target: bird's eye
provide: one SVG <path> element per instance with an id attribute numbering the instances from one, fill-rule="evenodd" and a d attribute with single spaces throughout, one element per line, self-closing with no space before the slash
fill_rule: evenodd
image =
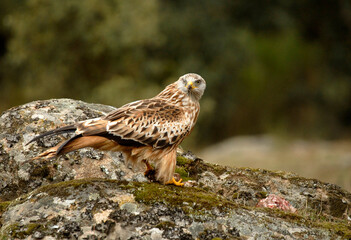
<path id="1" fill-rule="evenodd" d="M 200 84 L 201 80 L 196 80 L 195 82 L 196 84 Z"/>
<path id="2" fill-rule="evenodd" d="M 186 84 L 187 84 L 187 80 L 186 79 L 182 79 L 183 83 Z"/>

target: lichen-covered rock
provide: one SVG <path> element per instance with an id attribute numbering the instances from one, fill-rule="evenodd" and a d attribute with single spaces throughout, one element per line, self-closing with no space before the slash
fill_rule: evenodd
<path id="1" fill-rule="evenodd" d="M 206 163 L 189 152 L 178 155 L 176 172 L 187 182 L 184 187 L 178 187 L 149 182 L 141 172 L 134 172 L 124 165 L 121 153 L 101 152 L 90 149 L 83 149 L 63 156 L 58 159 L 46 162 L 29 160 L 39 153 L 61 141 L 61 137 L 48 137 L 37 143 L 25 145 L 33 136 L 56 127 L 86 119 L 100 116 L 114 108 L 106 106 L 65 99 L 33 102 L 4 112 L 0 119 L 0 239 L 346 239 L 351 238 L 351 194 L 335 185 L 324 183 L 314 179 L 301 178 L 291 173 L 269 171 L 261 169 L 239 168 L 231 168 Z M 271 194 L 279 196 L 298 210 L 294 213 L 273 209 L 256 207 L 258 202 Z"/>
<path id="2" fill-rule="evenodd" d="M 113 107 L 97 104 L 91 104 L 80 101 L 68 99 L 52 99 L 54 100 L 36 101 L 17 107 L 12 108 L 2 113 L 0 119 L 0 201 L 10 200 L 43 185 L 62 181 L 92 177 L 125 180 L 133 180 L 146 181 L 146 178 L 132 171 L 124 165 L 122 153 L 102 152 L 89 148 L 79 150 L 60 157 L 56 160 L 46 162 L 31 159 L 48 148 L 54 146 L 69 136 L 66 133 L 61 136 L 50 136 L 33 143 L 26 145 L 33 137 L 48 130 L 91 118 L 99 117 L 115 109 Z"/>
<path id="3" fill-rule="evenodd" d="M 295 239 L 343 239 L 334 232 L 321 226 L 306 223 L 304 218 L 282 212 L 276 212 L 258 208 L 257 209 L 235 204 L 216 194 L 196 188 L 183 188 L 172 186 L 166 186 L 155 183 L 142 183 L 124 182 L 113 180 L 87 179 L 83 180 L 74 180 L 50 185 L 39 188 L 33 192 L 22 197 L 11 203 L 2 217 L 3 223 L 1 233 L 4 237 L 15 238 L 24 238 L 29 236 L 33 238 L 76 239 L 193 239 L 211 239 L 215 238 L 228 239 L 246 239 L 250 237 L 257 239 L 288 238 Z"/>

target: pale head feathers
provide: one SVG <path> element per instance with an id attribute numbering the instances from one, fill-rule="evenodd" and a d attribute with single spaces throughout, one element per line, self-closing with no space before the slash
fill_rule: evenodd
<path id="1" fill-rule="evenodd" d="M 201 98 L 204 92 L 206 87 L 206 83 L 204 79 L 199 75 L 194 73 L 189 73 L 180 77 L 176 83 L 177 83 L 177 88 L 183 92 L 184 93 L 188 95 L 194 100 L 199 101 Z"/>

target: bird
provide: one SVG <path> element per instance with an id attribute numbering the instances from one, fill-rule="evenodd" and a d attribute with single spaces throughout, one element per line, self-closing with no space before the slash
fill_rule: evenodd
<path id="1" fill-rule="evenodd" d="M 135 101 L 124 105 L 101 117 L 80 121 L 74 124 L 65 126 L 45 132 L 35 137 L 26 144 L 29 144 L 47 136 L 51 136 L 66 133 L 74 133 L 72 137 L 45 151 L 33 159 L 50 159 L 55 158 L 63 154 L 87 147 L 105 151 L 119 151 L 123 153 L 125 157 L 125 163 L 134 166 L 140 164 L 146 167 L 145 176 L 152 170 L 157 181 L 164 184 L 173 184 L 177 186 L 183 186 L 182 179 L 176 180 L 174 177 L 176 164 L 177 148 L 182 142 L 192 131 L 198 118 L 200 110 L 200 100 L 203 95 L 206 88 L 206 81 L 199 75 L 195 73 L 187 73 L 171 84 L 166 86 L 164 90 L 154 97 L 147 99 Z M 150 165 L 154 165 L 155 169 Z"/>

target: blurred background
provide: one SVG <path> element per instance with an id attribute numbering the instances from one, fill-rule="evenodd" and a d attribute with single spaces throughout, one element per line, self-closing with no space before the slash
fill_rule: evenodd
<path id="1" fill-rule="evenodd" d="M 196 72 L 204 77 L 208 86 L 201 103 L 202 109 L 196 129 L 190 138 L 184 142 L 183 149 L 190 149 L 205 160 L 237 167 L 267 168 L 273 170 L 293 171 L 305 177 L 316 178 L 335 183 L 351 191 L 351 50 L 351 2 L 347 0 L 312 0 L 304 1 L 282 0 L 263 1 L 229 0 L 182 0 L 176 1 L 166 0 L 130 1 L 114 0 L 0 0 L 0 111 L 34 100 L 65 97 L 116 106 L 135 100 L 154 96 L 167 84 L 176 80 L 179 76 L 189 72 Z"/>

